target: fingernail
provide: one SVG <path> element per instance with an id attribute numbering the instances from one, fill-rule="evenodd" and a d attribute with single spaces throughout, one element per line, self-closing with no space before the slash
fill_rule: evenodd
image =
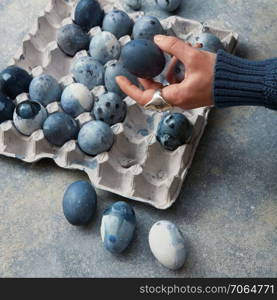
<path id="1" fill-rule="evenodd" d="M 162 35 L 155 35 L 154 40 L 156 41 L 154 42 L 159 42 L 163 40 L 164 38 L 164 36 Z"/>

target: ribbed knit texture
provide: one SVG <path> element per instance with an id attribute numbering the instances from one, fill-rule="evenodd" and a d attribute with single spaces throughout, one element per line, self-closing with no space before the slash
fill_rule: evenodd
<path id="1" fill-rule="evenodd" d="M 214 87 L 213 91 L 215 104 L 216 107 L 224 107 L 246 105 L 265 106 L 265 107 L 277 110 L 277 58 L 260 61 L 252 61 L 240 58 L 227 53 L 220 49 L 217 53 L 217 59 L 215 69 Z"/>

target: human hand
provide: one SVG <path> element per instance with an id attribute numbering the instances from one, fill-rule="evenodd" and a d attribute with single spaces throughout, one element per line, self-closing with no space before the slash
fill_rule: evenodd
<path id="1" fill-rule="evenodd" d="M 216 54 L 199 50 L 200 45 L 193 46 L 189 43 L 187 43 L 175 37 L 156 35 L 154 41 L 161 50 L 173 56 L 168 68 L 167 79 L 170 85 L 165 87 L 161 84 L 152 80 L 138 78 L 144 89 L 143 91 L 134 85 L 125 77 L 117 75 L 116 80 L 122 91 L 141 105 L 144 105 L 151 100 L 154 94 L 157 89 L 162 89 L 162 95 L 165 100 L 173 106 L 177 106 L 184 109 L 191 109 L 213 105 L 213 98 L 212 94 L 214 74 L 214 70 L 216 58 Z M 174 75 L 174 69 L 178 60 L 184 64 L 185 68 L 185 77 L 182 82 L 178 82 Z"/>

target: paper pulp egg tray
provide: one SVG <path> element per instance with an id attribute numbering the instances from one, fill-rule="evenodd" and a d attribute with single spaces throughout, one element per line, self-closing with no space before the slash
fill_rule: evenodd
<path id="1" fill-rule="evenodd" d="M 84 170 L 95 187 L 121 195 L 128 198 L 149 204 L 159 209 L 165 209 L 171 206 L 176 200 L 193 159 L 194 154 L 207 123 L 209 108 L 204 108 L 186 111 L 173 109 L 184 114 L 193 125 L 193 133 L 189 144 L 184 145 L 172 152 L 163 149 L 156 139 L 156 129 L 164 113 L 159 113 L 148 111 L 138 105 L 128 97 L 123 100 L 127 103 L 128 109 L 127 116 L 124 122 L 111 126 L 115 136 L 115 142 L 111 150 L 93 157 L 85 154 L 80 150 L 76 140 L 69 141 L 60 148 L 50 145 L 45 138 L 42 130 L 35 131 L 30 137 L 23 136 L 16 130 L 12 121 L 6 121 L 0 125 L 0 154 L 27 162 L 32 163 L 44 158 L 51 158 L 62 168 Z M 75 58 L 89 54 L 85 51 L 81 51 L 73 58 L 66 56 L 58 47 L 56 41 L 56 32 L 63 25 L 71 22 L 73 12 L 77 1 L 51 0 L 43 12 L 38 18 L 36 23 L 24 40 L 22 46 L 9 65 L 16 65 L 23 68 L 34 76 L 44 73 L 52 75 L 65 87 L 74 81 L 70 72 L 70 68 Z M 219 37 L 225 45 L 225 49 L 230 52 L 234 52 L 238 38 L 237 34 L 229 31 L 206 27 L 201 23 L 195 21 L 173 16 L 161 21 L 168 34 L 177 36 L 185 40 L 191 40 L 205 28 Z M 123 9 L 119 1 L 100 1 L 106 12 L 116 8 Z M 76 118 L 80 125 L 93 119 L 90 113 L 85 113 Z M 59 103 L 55 102 L 47 106 L 48 114 L 61 110 Z M 90 91 L 97 96 L 105 92 L 105 88 L 101 86 Z M 16 104 L 29 98 L 27 94 L 20 94 L 16 100 Z M 119 39 L 123 45 L 131 39 L 127 36 Z M 97 27 L 92 29 L 89 33 L 93 36 L 101 29 Z M 134 19 L 143 14 L 143 12 L 137 12 L 131 15 Z"/>

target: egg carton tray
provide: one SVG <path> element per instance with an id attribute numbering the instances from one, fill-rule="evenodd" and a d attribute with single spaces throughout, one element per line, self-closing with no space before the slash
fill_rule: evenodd
<path id="1" fill-rule="evenodd" d="M 172 110 L 184 113 L 193 126 L 193 134 L 189 143 L 172 152 L 163 149 L 156 139 L 155 133 L 159 122 L 164 114 L 148 111 L 138 105 L 128 97 L 124 99 L 128 108 L 127 116 L 123 123 L 119 123 L 111 127 L 115 136 L 115 142 L 111 150 L 93 157 L 87 155 L 80 150 L 76 140 L 71 140 L 59 148 L 49 144 L 45 138 L 42 130 L 35 131 L 30 137 L 24 136 L 17 131 L 12 121 L 6 121 L 0 125 L 0 154 L 27 162 L 32 163 L 44 158 L 52 158 L 61 168 L 76 169 L 85 171 L 95 187 L 121 195 L 128 198 L 149 204 L 159 209 L 165 209 L 171 206 L 176 200 L 193 159 L 194 154 L 207 123 L 209 108 L 203 108 L 185 111 L 178 109 Z M 73 12 L 77 1 L 51 0 L 23 42 L 22 46 L 9 64 L 16 65 L 23 68 L 34 76 L 44 73 L 52 75 L 65 87 L 74 81 L 70 72 L 70 68 L 75 59 L 81 56 L 88 55 L 86 51 L 81 51 L 73 58 L 66 56 L 58 47 L 56 41 L 56 33 L 61 26 L 71 22 Z M 234 52 L 238 39 L 238 35 L 230 31 L 217 29 L 196 21 L 173 16 L 160 21 L 168 34 L 173 35 L 188 41 L 205 29 L 217 35 L 225 45 L 225 49 L 229 52 Z M 99 1 L 106 12 L 116 8 L 123 9 L 120 1 Z M 93 118 L 90 113 L 84 113 L 76 119 L 81 126 Z M 48 114 L 61 110 L 59 103 L 55 102 L 47 106 Z M 91 91 L 96 97 L 105 92 L 105 88 L 101 86 L 95 88 Z M 20 94 L 16 100 L 17 104 L 29 98 L 27 94 Z M 90 31 L 91 37 L 101 30 L 97 26 Z M 123 45 L 131 39 L 126 36 L 119 40 Z M 136 12 L 130 15 L 135 19 L 143 14 L 143 12 Z"/>

